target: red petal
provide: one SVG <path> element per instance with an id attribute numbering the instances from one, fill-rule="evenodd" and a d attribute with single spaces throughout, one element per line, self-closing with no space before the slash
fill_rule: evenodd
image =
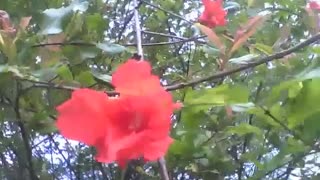
<path id="1" fill-rule="evenodd" d="M 160 85 L 160 81 L 158 77 L 151 74 L 151 67 L 149 63 L 145 61 L 140 61 L 129 59 L 127 62 L 120 66 L 118 68 L 115 72 L 112 77 L 112 84 L 116 87 L 116 91 L 123 95 L 145 95 L 150 94 L 153 92 L 157 92 L 159 89 L 164 88 Z"/>
<path id="2" fill-rule="evenodd" d="M 161 94 L 155 97 L 150 97 L 144 96 L 120 98 L 119 103 L 117 107 L 122 110 L 117 113 L 113 110 L 113 115 L 108 111 L 108 117 L 112 118 L 112 123 L 108 129 L 107 137 L 104 144 L 97 146 L 98 153 L 96 159 L 101 162 L 111 162 L 116 161 L 122 168 L 128 160 L 135 159 L 145 155 L 148 159 L 152 160 L 163 156 L 167 150 L 169 145 L 172 141 L 170 137 L 168 136 L 170 128 L 170 116 L 175 106 L 172 102 L 171 96 L 168 92 L 164 91 L 167 94 Z M 135 115 L 140 113 L 142 115 L 137 118 L 141 121 L 140 128 L 136 129 L 138 132 L 130 131 L 127 129 L 135 119 Z M 171 103 L 171 106 L 170 104 L 166 106 L 166 103 Z"/>
<path id="3" fill-rule="evenodd" d="M 169 136 L 166 137 L 157 141 L 152 141 L 149 143 L 145 144 L 144 149 L 145 149 L 144 154 L 144 158 L 148 161 L 154 161 L 165 155 L 170 145 L 173 141 Z"/>
<path id="4" fill-rule="evenodd" d="M 153 75 L 152 76 L 146 77 L 143 79 L 138 80 L 129 82 L 131 81 L 129 80 L 126 85 L 124 83 L 120 86 L 116 86 L 116 91 L 120 93 L 122 95 L 136 95 L 134 96 L 143 95 L 148 95 L 153 94 L 164 88 L 160 85 L 160 81 L 158 77 Z"/>
<path id="5" fill-rule="evenodd" d="M 92 90 L 88 89 L 80 89 L 74 91 L 70 100 L 57 107 L 57 110 L 59 114 L 56 124 L 62 135 L 66 137 L 71 139 L 80 141 L 89 145 L 95 144 L 97 139 L 104 135 L 107 125 L 107 119 L 105 116 L 105 107 L 108 97 L 105 93 Z"/>
<path id="6" fill-rule="evenodd" d="M 151 75 L 151 67 L 149 63 L 145 61 L 139 61 L 131 59 L 128 60 L 123 64 L 119 66 L 112 76 L 112 84 L 117 87 L 126 86 L 129 82 L 130 84 L 133 82 L 139 81 Z"/>

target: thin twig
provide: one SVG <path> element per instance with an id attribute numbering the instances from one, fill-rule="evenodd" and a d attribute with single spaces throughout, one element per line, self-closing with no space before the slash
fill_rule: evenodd
<path id="1" fill-rule="evenodd" d="M 184 40 L 188 38 L 182 37 L 181 37 L 170 34 L 161 33 L 149 31 L 143 30 L 142 33 L 154 35 L 166 37 L 171 38 L 182 40 Z"/>
<path id="2" fill-rule="evenodd" d="M 87 47 L 96 46 L 94 43 L 80 42 L 58 42 L 54 43 L 43 43 L 37 44 L 30 46 L 33 48 L 41 47 L 50 46 L 83 46 Z"/>
<path id="3" fill-rule="evenodd" d="M 177 36 L 170 34 L 161 33 L 149 31 L 142 31 L 143 33 L 150 34 L 154 35 L 167 37 L 181 40 L 189 40 L 190 38 L 183 37 Z M 205 44 L 208 42 L 201 40 L 198 39 L 205 38 L 208 36 L 204 35 L 202 36 L 197 37 L 197 39 L 191 39 L 194 41 L 198 43 Z"/>
<path id="4" fill-rule="evenodd" d="M 295 15 L 299 17 L 301 17 L 301 15 L 295 12 L 291 9 L 287 8 L 280 8 L 272 7 L 268 7 L 266 8 L 265 8 L 259 11 L 259 12 L 268 11 L 274 12 L 275 11 L 285 12 Z"/>
<path id="5" fill-rule="evenodd" d="M 262 107 L 260 108 L 263 109 L 266 115 L 270 117 L 271 119 L 277 123 L 287 131 L 293 135 L 293 137 L 302 141 L 304 140 L 293 130 L 292 130 L 285 124 L 280 120 L 278 119 L 273 115 L 272 115 L 270 111 Z"/>
<path id="6" fill-rule="evenodd" d="M 52 134 L 48 134 L 48 136 L 49 140 L 53 143 L 56 149 L 57 149 L 59 153 L 62 157 L 66 163 L 67 164 L 67 168 L 70 169 L 71 172 L 76 176 L 77 176 L 77 173 L 73 166 L 72 167 L 71 163 L 67 157 L 66 158 L 63 152 L 59 147 L 58 143 L 54 140 L 54 136 Z"/>
<path id="7" fill-rule="evenodd" d="M 179 15 L 169 11 L 159 6 L 153 4 L 148 1 L 144 0 L 142 0 L 140 1 L 150 6 L 160 10 L 166 13 L 181 19 L 189 23 L 190 24 L 194 24 L 194 22 L 190 21 Z"/>
<path id="8" fill-rule="evenodd" d="M 282 120 L 280 120 L 273 115 L 272 115 L 270 111 L 262 107 L 260 108 L 264 111 L 265 115 L 266 115 L 268 116 L 272 119 L 287 131 L 290 132 L 291 132 L 291 128 L 290 130 L 289 127 L 288 127 L 282 122 L 280 121 Z"/>
<path id="9" fill-rule="evenodd" d="M 180 83 L 168 86 L 165 88 L 169 91 L 180 89 L 186 87 L 195 85 L 204 82 L 212 80 L 220 79 L 220 78 L 228 76 L 232 74 L 258 66 L 277 59 L 280 59 L 307 46 L 313 43 L 314 43 L 320 39 L 320 33 L 317 34 L 300 43 L 295 46 L 288 49 L 269 56 L 263 57 L 259 59 L 255 58 L 247 62 L 253 62 L 246 65 L 244 65 L 234 69 L 221 71 L 214 74 L 187 82 Z"/>
<path id="10" fill-rule="evenodd" d="M 169 45 L 181 43 L 192 42 L 192 41 L 204 44 L 204 42 L 197 40 L 205 37 L 203 36 L 198 36 L 194 37 L 188 38 L 182 40 L 174 41 L 164 42 L 148 43 L 142 44 L 142 46 L 147 46 L 145 47 L 154 46 L 158 46 Z M 123 44 L 123 46 L 135 46 L 138 44 L 134 43 L 130 43 L 126 44 Z"/>
<path id="11" fill-rule="evenodd" d="M 71 86 L 60 84 L 58 84 L 47 82 L 36 81 L 27 79 L 22 79 L 20 80 L 31 82 L 29 83 L 33 83 L 31 87 L 29 87 L 26 89 L 24 89 L 25 91 L 33 88 L 46 88 L 46 89 L 50 88 L 57 89 L 61 90 L 72 91 L 82 88 L 87 88 L 85 87 L 77 87 Z M 106 91 L 104 92 L 110 96 L 114 96 L 119 95 L 119 93 L 114 91 Z"/>
<path id="12" fill-rule="evenodd" d="M 181 43 L 191 42 L 193 41 L 198 43 L 205 44 L 206 42 L 198 40 L 199 39 L 206 37 L 207 36 L 196 36 L 198 37 L 185 38 L 177 41 L 163 42 L 149 43 L 145 43 L 141 44 L 142 47 L 159 46 L 169 45 Z M 30 47 L 35 48 L 50 46 L 77 46 L 92 47 L 97 45 L 94 43 L 75 42 L 57 42 L 55 43 L 45 43 L 35 44 Z M 137 43 L 128 43 L 124 44 L 119 44 L 126 47 L 137 46 Z"/>

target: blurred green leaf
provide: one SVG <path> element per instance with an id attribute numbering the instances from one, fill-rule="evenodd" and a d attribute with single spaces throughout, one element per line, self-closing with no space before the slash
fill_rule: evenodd
<path id="1" fill-rule="evenodd" d="M 125 51 L 126 49 L 125 47 L 117 44 L 107 43 L 100 43 L 96 44 L 97 47 L 102 50 L 108 54 L 113 55 L 121 53 Z"/>
<path id="2" fill-rule="evenodd" d="M 249 55 L 245 55 L 240 57 L 229 59 L 230 64 L 231 63 L 238 64 L 246 64 L 250 63 L 253 59 L 259 56 L 260 55 L 252 54 L 247 54 Z"/>
<path id="3" fill-rule="evenodd" d="M 273 52 L 273 51 L 272 47 L 264 44 L 259 43 L 255 43 L 257 44 L 254 44 L 254 47 L 263 53 L 267 55 L 271 55 Z"/>
<path id="4" fill-rule="evenodd" d="M 41 34 L 45 35 L 52 34 L 58 34 L 62 32 L 63 31 L 62 26 L 62 20 L 68 15 L 73 12 L 79 11 L 82 12 L 86 11 L 88 7 L 89 3 L 85 1 L 77 0 L 75 0 L 68 6 L 55 9 L 56 8 L 45 9 L 47 10 L 43 11 L 44 17 L 42 25 Z"/>
<path id="5" fill-rule="evenodd" d="M 249 92 L 247 87 L 239 85 L 231 86 L 233 85 L 222 85 L 217 87 L 209 89 L 198 90 L 198 91 L 194 90 L 187 93 L 185 100 L 185 104 L 187 105 L 189 104 L 193 106 L 196 105 L 215 106 L 219 106 L 231 104 L 242 103 L 246 103 L 248 102 Z"/>
<path id="6" fill-rule="evenodd" d="M 257 127 L 251 125 L 246 123 L 242 123 L 238 125 L 233 127 L 229 127 L 227 131 L 229 133 L 236 134 L 242 136 L 248 134 L 252 134 L 252 133 L 260 137 L 261 137 L 263 132 Z"/>
<path id="7" fill-rule="evenodd" d="M 113 77 L 107 74 L 102 74 L 97 72 L 93 72 L 93 76 L 105 82 L 110 83 L 111 83 L 112 78 Z"/>
<path id="8" fill-rule="evenodd" d="M 293 128 L 302 123 L 303 123 L 306 118 L 316 113 L 320 112 L 320 104 L 319 106 L 320 99 L 320 90 L 319 92 L 320 84 L 320 79 L 315 79 L 311 80 L 303 81 L 302 86 L 303 86 L 300 92 L 295 98 L 290 101 L 289 108 L 290 113 L 288 117 L 288 122 L 289 127 Z"/>
<path id="9" fill-rule="evenodd" d="M 85 72 L 81 72 L 78 76 L 77 75 L 75 79 L 84 86 L 90 86 L 96 83 L 92 74 L 90 71 L 83 71 Z"/>
<path id="10" fill-rule="evenodd" d="M 107 19 L 105 19 L 100 15 L 102 14 L 95 13 L 87 16 L 86 17 L 86 22 L 88 31 L 92 33 L 93 32 L 97 32 L 99 34 L 103 33 L 103 32 L 105 29 L 107 25 Z"/>
<path id="11" fill-rule="evenodd" d="M 68 66 L 64 65 L 65 66 L 62 66 L 58 68 L 57 67 L 57 71 L 56 69 L 58 75 L 64 80 L 71 81 L 73 80 L 73 76 L 71 72 L 72 71 L 70 71 Z"/>

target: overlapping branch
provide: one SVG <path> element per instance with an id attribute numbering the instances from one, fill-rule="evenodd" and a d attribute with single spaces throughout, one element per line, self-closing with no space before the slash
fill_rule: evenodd
<path id="1" fill-rule="evenodd" d="M 300 50 L 305 47 L 319 40 L 320 40 L 320 33 L 317 34 L 302 42 L 290 48 L 272 55 L 263 57 L 261 58 L 254 58 L 251 60 L 249 60 L 249 62 L 253 62 L 233 69 L 221 71 L 211 75 L 197 79 L 189 81 L 189 82 L 181 83 L 173 84 L 175 85 L 166 86 L 166 89 L 169 91 L 180 89 L 186 87 L 195 85 L 203 82 L 215 80 L 243 71 L 266 63 L 275 60 L 283 58 L 288 55 L 295 52 Z"/>
<path id="2" fill-rule="evenodd" d="M 292 53 L 296 52 L 320 40 L 320 33 L 319 33 L 315 35 L 298 44 L 297 45 L 290 48 L 274 54 L 269 56 L 267 56 L 260 58 L 254 58 L 248 62 L 253 62 L 242 66 L 232 69 L 221 71 L 218 72 L 208 76 L 197 79 L 179 83 L 167 86 L 165 86 L 166 90 L 171 91 L 181 89 L 187 87 L 196 85 L 204 82 L 217 80 L 245 70 L 264 64 L 268 62 L 283 58 L 288 55 Z M 72 91 L 79 88 L 70 86 L 58 85 L 53 83 L 39 82 L 31 81 L 34 83 L 33 87 L 42 88 L 52 88 L 65 90 Z M 106 93 L 110 95 L 114 95 L 118 94 L 117 92 L 113 91 L 106 91 Z"/>

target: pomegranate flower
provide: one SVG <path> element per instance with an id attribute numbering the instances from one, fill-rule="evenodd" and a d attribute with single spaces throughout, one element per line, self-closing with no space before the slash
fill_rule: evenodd
<path id="1" fill-rule="evenodd" d="M 204 25 L 210 28 L 213 28 L 217 26 L 223 26 L 226 24 L 226 20 L 225 18 L 227 14 L 227 12 L 223 9 L 222 4 L 222 0 L 202 0 L 202 1 L 204 5 L 204 10 L 202 14 L 199 19 L 199 22 Z"/>
<path id="2" fill-rule="evenodd" d="M 151 66 L 147 63 L 129 59 L 126 63 L 120 66 L 114 73 L 112 77 L 112 83 L 120 94 L 118 97 L 110 97 L 105 93 L 87 89 L 83 89 L 75 90 L 69 100 L 56 108 L 59 114 L 56 124 L 62 135 L 70 139 L 76 140 L 95 147 L 97 150 L 96 161 L 108 163 L 116 162 L 123 168 L 129 160 L 143 157 L 145 161 L 153 161 L 164 155 L 173 140 L 169 137 L 170 123 L 170 118 L 174 110 L 180 107 L 179 103 L 174 103 L 170 94 L 161 86 L 159 78 L 151 73 Z"/>

